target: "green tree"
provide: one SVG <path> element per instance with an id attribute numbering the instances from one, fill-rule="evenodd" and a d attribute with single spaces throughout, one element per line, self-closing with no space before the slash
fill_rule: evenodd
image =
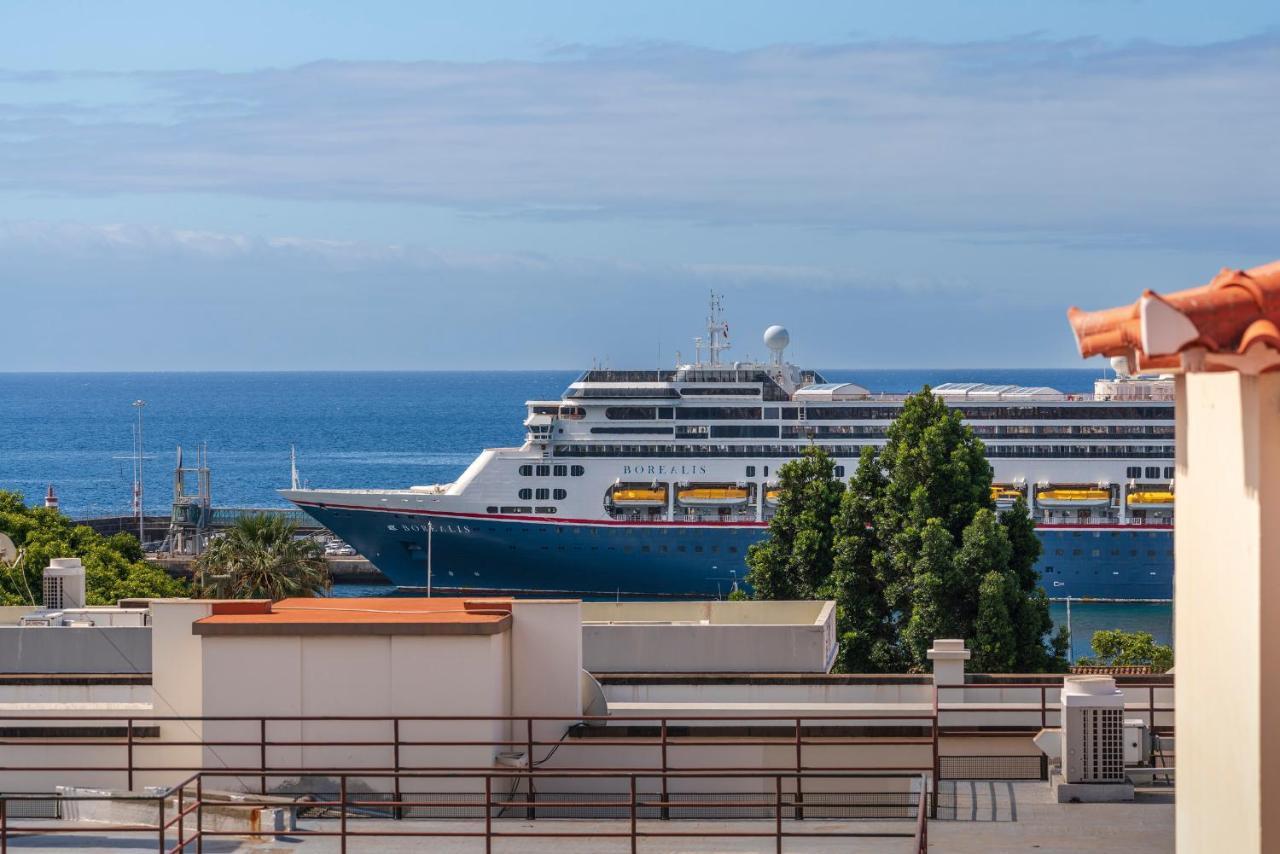
<path id="1" fill-rule="evenodd" d="M 897 658 L 897 648 L 892 634 L 886 597 L 884 560 L 877 529 L 873 524 L 876 509 L 883 500 L 886 482 L 874 448 L 864 446 L 856 472 L 842 496 L 834 530 L 835 540 L 832 574 L 820 590 L 820 595 L 837 601 L 840 646 L 835 668 L 841 672 L 872 672 L 890 669 Z"/>
<path id="2" fill-rule="evenodd" d="M 321 595 L 330 589 L 331 581 L 321 546 L 313 539 L 298 536 L 296 524 L 279 515 L 259 514 L 242 517 L 220 537 L 213 540 L 195 563 L 194 582 L 201 595 L 213 598 L 264 598 L 274 600 Z"/>
<path id="3" fill-rule="evenodd" d="M 187 595 L 187 583 L 171 577 L 161 569 L 145 562 L 138 541 L 131 535 L 122 532 L 105 538 L 86 526 L 76 525 L 54 508 L 26 507 L 19 493 L 0 490 L 0 530 L 12 538 L 20 553 L 19 559 L 11 566 L 0 565 L 0 605 L 39 604 L 43 570 L 53 558 L 78 557 L 85 566 L 87 605 L 110 605 L 123 598 L 161 598 Z"/>
<path id="4" fill-rule="evenodd" d="M 1025 502 L 997 515 L 991 497 L 992 473 L 983 445 L 957 412 L 926 389 L 908 399 L 887 432 L 883 449 L 864 448 L 857 471 L 840 498 L 834 522 L 828 524 L 829 499 L 838 483 L 828 483 L 834 463 L 820 450 L 808 449 L 804 458 L 780 468 L 781 505 L 800 509 L 770 523 L 770 537 L 748 553 L 749 579 L 758 599 L 824 596 L 837 600 L 841 649 L 836 668 L 848 673 L 928 669 L 927 648 L 938 637 L 963 637 L 974 652 L 975 666 L 990 670 L 1035 672 L 1065 669 L 1065 634 L 1045 643 L 1051 627 L 1047 600 L 1034 569 L 1041 547 Z M 809 560 L 810 554 L 825 554 L 829 536 L 831 562 Z M 800 549 L 798 544 L 822 544 L 822 549 Z M 801 487 L 801 495 L 788 496 L 793 483 Z"/>
<path id="5" fill-rule="evenodd" d="M 844 489 L 844 483 L 836 478 L 834 461 L 820 448 L 809 446 L 800 458 L 783 465 L 779 470 L 780 498 L 770 525 L 768 538 L 750 546 L 746 557 L 748 580 L 758 598 L 784 600 L 816 598 L 820 589 L 827 581 L 833 569 L 834 523 Z"/>
<path id="6" fill-rule="evenodd" d="M 1155 642 L 1153 635 L 1148 632 L 1128 632 L 1121 630 L 1100 630 L 1094 632 L 1090 643 L 1097 657 L 1078 659 L 1080 664 L 1109 666 L 1118 665 L 1150 665 L 1155 672 L 1166 672 L 1174 666 L 1173 648 Z"/>

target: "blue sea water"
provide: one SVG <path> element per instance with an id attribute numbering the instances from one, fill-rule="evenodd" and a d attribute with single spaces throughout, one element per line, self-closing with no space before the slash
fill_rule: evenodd
<path id="1" fill-rule="evenodd" d="M 317 487 L 390 487 L 449 481 L 459 475 L 482 448 L 521 443 L 525 400 L 558 398 L 577 371 L 510 371 L 498 372 L 0 373 L 0 489 L 17 490 L 35 503 L 53 483 L 65 512 L 74 517 L 127 514 L 131 507 L 133 400 L 144 399 L 145 502 L 149 513 L 167 514 L 176 445 L 182 444 L 189 454 L 200 443 L 207 443 L 216 506 L 288 506 L 274 491 L 289 484 L 289 445 L 297 446 L 302 479 Z M 823 370 L 829 381 L 855 381 L 876 391 L 907 392 L 950 380 L 1051 386 L 1065 392 L 1089 391 L 1097 370 L 1005 369 L 865 370 Z M 1167 642 L 1171 615 L 1168 605 L 1073 605 L 1073 629 L 1086 645 L 1092 627 L 1141 627 Z M 1055 620 L 1065 621 L 1065 609 L 1055 606 Z"/>
<path id="2" fill-rule="evenodd" d="M 148 512 L 167 514 L 176 445 L 192 451 L 199 442 L 207 443 L 215 505 L 224 506 L 286 506 L 274 490 L 288 486 L 290 444 L 297 446 L 302 477 L 316 487 L 390 487 L 448 481 L 460 474 L 482 448 L 521 443 L 525 400 L 557 398 L 578 373 L 573 371 L 504 372 L 82 373 L 0 374 L 0 489 L 19 490 L 34 502 L 53 483 L 66 513 L 73 516 L 128 514 L 131 508 L 133 400 L 144 399 L 145 499 Z M 1052 386 L 1064 391 L 1089 391 L 1098 372 L 1089 370 L 824 370 L 829 381 L 853 380 L 878 391 L 916 391 L 924 384 L 966 380 Z"/>

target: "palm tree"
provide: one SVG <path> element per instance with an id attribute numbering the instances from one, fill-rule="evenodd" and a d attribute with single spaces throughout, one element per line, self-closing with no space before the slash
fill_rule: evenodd
<path id="1" fill-rule="evenodd" d="M 212 598 L 263 598 L 275 601 L 286 598 L 322 595 L 330 589 L 331 582 L 321 546 L 314 539 L 298 537 L 296 524 L 279 515 L 257 514 L 240 518 L 224 535 L 211 541 L 205 551 L 195 562 L 194 583 L 201 596 Z"/>

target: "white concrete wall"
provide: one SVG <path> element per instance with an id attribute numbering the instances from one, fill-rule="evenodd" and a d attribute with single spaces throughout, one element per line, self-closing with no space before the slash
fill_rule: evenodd
<path id="1" fill-rule="evenodd" d="M 204 714 L 295 717 L 330 716 L 500 716 L 508 713 L 507 648 L 505 634 L 440 636 L 204 636 Z M 393 748 L 377 746 L 283 746 L 268 748 L 268 765 L 281 768 L 392 768 Z M 266 724 L 269 740 L 315 743 L 338 741 L 391 742 L 394 730 L 391 721 L 277 721 Z M 493 741 L 505 738 L 506 726 L 488 721 L 456 722 L 404 721 L 400 729 L 400 741 Z M 400 755 L 400 767 L 443 766 L 492 767 L 494 755 L 503 748 L 476 745 L 449 748 L 404 746 Z M 206 747 L 205 758 L 209 767 L 250 767 L 259 764 L 259 746 Z M 206 723 L 209 740 L 259 741 L 258 721 Z M 289 788 L 298 775 L 272 778 L 273 788 Z"/>
<path id="2" fill-rule="evenodd" d="M 713 625 L 688 624 L 666 625 L 610 624 L 584 624 L 582 628 L 583 659 L 586 669 L 592 673 L 645 672 L 649 673 L 678 672 L 745 672 L 772 673 L 801 672 L 824 673 L 833 662 L 828 655 L 825 627 L 820 625 Z"/>
<path id="3" fill-rule="evenodd" d="M 192 623 L 212 614 L 212 602 L 208 600 L 167 599 L 151 601 L 153 715 L 158 716 L 193 718 L 204 715 L 201 640 L 192 633 Z M 152 763 L 178 768 L 199 768 L 202 761 L 202 750 L 197 746 L 176 746 L 163 751 L 147 748 L 145 756 L 165 759 Z M 204 736 L 204 727 L 199 721 L 166 721 L 160 723 L 162 741 L 200 741 Z M 170 774 L 166 782 L 173 782 L 181 778 Z"/>
<path id="4" fill-rule="evenodd" d="M 1226 372 L 1185 374 L 1177 380 L 1177 490 L 1175 629 L 1178 645 L 1176 694 L 1178 749 L 1177 843 L 1179 851 L 1280 851 L 1280 721 L 1280 374 L 1253 376 Z"/>
<path id="5" fill-rule="evenodd" d="M 512 604 L 512 627 L 510 632 L 511 676 L 511 714 L 519 716 L 562 716 L 561 720 L 539 722 L 534 725 L 534 737 L 538 740 L 556 740 L 582 715 L 581 676 L 583 658 L 581 603 L 577 600 L 514 600 Z M 548 748 L 535 751 L 538 759 Z M 523 734 L 514 732 L 513 737 L 517 739 Z"/>
<path id="6" fill-rule="evenodd" d="M 704 621 L 716 625 L 821 625 L 834 603 L 823 601 L 743 601 L 709 600 L 705 601 L 605 602 L 583 602 L 581 608 L 583 622 L 646 622 L 663 623 Z"/>

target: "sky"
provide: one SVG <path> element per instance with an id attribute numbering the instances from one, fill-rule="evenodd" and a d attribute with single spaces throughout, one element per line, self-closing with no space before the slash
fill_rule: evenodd
<path id="1" fill-rule="evenodd" d="M 0 18 L 0 370 L 498 369 L 668 366 L 702 330 L 709 292 L 723 293 L 735 358 L 764 357 L 759 332 L 774 322 L 791 329 L 791 359 L 817 368 L 1080 366 L 1064 314 L 1070 304 L 1095 309 L 1205 282 L 1222 267 L 1248 267 L 1275 259 L 1280 218 L 1280 109 L 1280 6 L 1260 2 L 1155 0 L 841 2 L 361 2 L 5 2 Z"/>

